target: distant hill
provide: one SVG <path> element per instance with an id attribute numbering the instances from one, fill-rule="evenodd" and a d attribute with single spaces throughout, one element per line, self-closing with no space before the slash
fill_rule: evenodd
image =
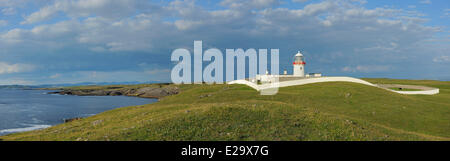
<path id="1" fill-rule="evenodd" d="M 20 85 L 0 85 L 0 89 L 32 89 L 33 87 L 34 86 Z"/>

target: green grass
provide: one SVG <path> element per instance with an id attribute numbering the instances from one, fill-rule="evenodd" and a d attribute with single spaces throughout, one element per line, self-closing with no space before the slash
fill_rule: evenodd
<path id="1" fill-rule="evenodd" d="M 421 85 L 440 88 L 440 93 L 436 95 L 402 95 L 378 88 L 354 83 L 336 82 L 320 83 L 281 88 L 277 95 L 269 96 L 260 95 L 257 91 L 243 85 L 179 85 L 181 94 L 165 97 L 159 102 L 153 104 L 120 108 L 109 111 L 90 117 L 40 130 L 0 136 L 0 140 L 450 140 L 450 82 L 439 81 L 419 80 L 364 79 L 373 83 Z"/>

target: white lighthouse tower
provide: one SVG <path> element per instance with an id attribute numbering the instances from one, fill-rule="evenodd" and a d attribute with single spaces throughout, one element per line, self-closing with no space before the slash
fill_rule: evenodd
<path id="1" fill-rule="evenodd" d="M 293 65 L 293 75 L 299 77 L 304 77 L 305 75 L 304 71 L 304 67 L 306 63 L 305 63 L 303 58 L 303 54 L 299 53 L 301 52 L 299 50 L 298 53 L 295 55 Z"/>

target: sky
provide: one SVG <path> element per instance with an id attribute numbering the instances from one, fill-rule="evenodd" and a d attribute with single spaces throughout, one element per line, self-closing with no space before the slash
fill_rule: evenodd
<path id="1" fill-rule="evenodd" d="M 223 52 L 227 49 L 280 49 L 280 70 L 286 69 L 292 73 L 291 65 L 293 57 L 299 49 L 306 56 L 306 72 L 319 73 L 328 76 L 342 76 L 388 78 L 450 80 L 450 1 L 446 0 L 223 0 L 180 0 L 174 1 L 150 0 L 0 0 L 0 85 L 23 84 L 28 85 L 91 82 L 157 81 L 162 82 L 170 82 L 170 72 L 175 64 L 169 60 L 173 50 L 180 48 L 186 48 L 192 51 L 194 40 L 203 40 L 203 49 L 218 48 Z"/>

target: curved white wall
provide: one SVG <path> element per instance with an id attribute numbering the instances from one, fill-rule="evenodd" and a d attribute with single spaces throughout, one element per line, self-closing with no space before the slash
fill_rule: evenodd
<path id="1" fill-rule="evenodd" d="M 435 88 L 429 89 L 431 90 L 413 91 L 398 91 L 385 88 L 378 86 L 366 81 L 360 79 L 349 77 L 320 77 L 318 78 L 308 78 L 295 80 L 279 82 L 279 87 L 284 87 L 314 83 L 327 82 L 350 82 L 363 84 L 380 88 L 393 92 L 403 94 L 418 94 L 431 95 L 439 93 L 439 89 Z M 258 91 L 271 88 L 275 88 L 270 84 L 258 85 L 249 81 L 245 80 L 236 80 L 234 81 L 228 82 L 228 84 L 244 84 L 249 86 L 257 90 Z"/>
<path id="2" fill-rule="evenodd" d="M 439 93 L 439 89 L 435 88 L 437 89 L 426 90 L 416 91 L 398 91 L 389 89 L 383 88 L 384 89 L 394 92 L 402 94 L 413 94 L 411 95 L 417 94 L 432 95 L 437 94 Z"/>

